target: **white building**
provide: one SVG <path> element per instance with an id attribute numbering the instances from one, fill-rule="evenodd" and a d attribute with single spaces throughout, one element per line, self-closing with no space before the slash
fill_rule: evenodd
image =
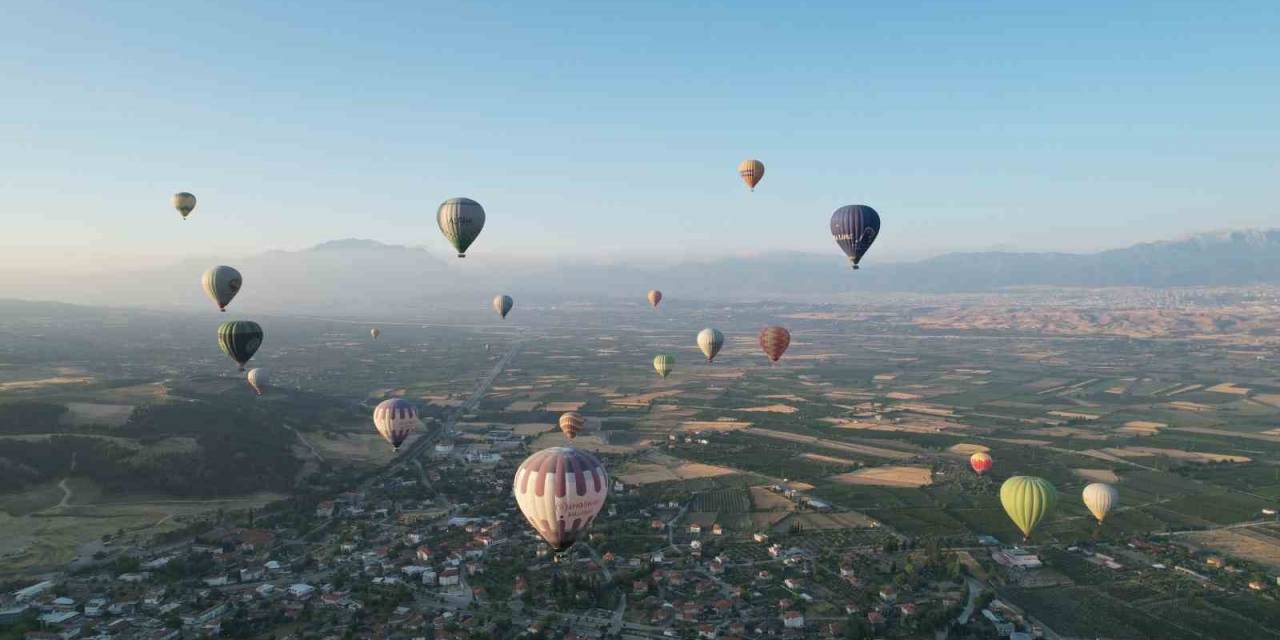
<path id="1" fill-rule="evenodd" d="M 289 596 L 299 599 L 305 599 L 311 597 L 316 591 L 315 587 L 302 583 L 292 584 L 288 589 Z"/>

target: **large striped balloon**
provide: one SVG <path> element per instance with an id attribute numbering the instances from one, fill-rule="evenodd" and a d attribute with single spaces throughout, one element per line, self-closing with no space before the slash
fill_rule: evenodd
<path id="1" fill-rule="evenodd" d="M 558 423 L 561 430 L 570 440 L 574 439 L 581 430 L 584 424 L 584 419 L 582 415 L 575 411 L 570 411 L 561 415 Z"/>
<path id="2" fill-rule="evenodd" d="M 242 276 L 236 269 L 223 265 L 209 268 L 202 276 L 202 287 L 207 295 L 218 307 L 221 311 L 225 312 L 225 308 L 237 294 L 242 285 Z"/>
<path id="3" fill-rule="evenodd" d="M 763 177 L 765 170 L 763 163 L 755 159 L 748 159 L 741 162 L 738 166 L 738 172 L 743 180 L 752 191 Z"/>
<path id="4" fill-rule="evenodd" d="M 609 482 L 606 470 L 601 462 L 588 452 L 568 447 L 553 447 L 534 453 L 521 464 L 515 474 L 513 492 L 519 507 L 532 527 L 557 552 L 566 550 L 585 534 L 606 500 Z"/>
<path id="5" fill-rule="evenodd" d="M 260 347 L 264 336 L 262 329 L 256 322 L 248 321 L 229 321 L 221 324 L 217 329 L 218 342 L 221 350 L 239 364 L 239 370 L 244 372 L 244 366 Z"/>
<path id="6" fill-rule="evenodd" d="M 653 366 L 662 378 L 667 378 L 673 367 L 675 360 L 673 356 L 665 354 L 662 354 L 655 357 L 653 361 Z"/>
<path id="7" fill-rule="evenodd" d="M 1030 476 L 1013 476 L 1003 483 L 1000 490 L 1000 500 L 1007 514 L 1024 535 L 1024 540 L 1028 539 L 1037 526 L 1052 510 L 1056 502 L 1056 490 L 1050 482 L 1042 478 Z"/>
<path id="8" fill-rule="evenodd" d="M 847 256 L 853 269 L 857 269 L 862 257 L 879 235 L 881 223 L 878 213 L 867 205 L 848 205 L 839 208 L 833 212 L 830 222 L 830 230 L 837 243 Z"/>
<path id="9" fill-rule="evenodd" d="M 718 329 L 708 327 L 702 330 L 697 334 L 696 341 L 698 346 L 706 357 L 708 362 L 712 362 L 723 346 L 724 342 L 724 336 Z"/>
<path id="10" fill-rule="evenodd" d="M 763 351 L 772 362 L 777 362 L 789 346 L 791 337 L 788 330 L 780 326 L 767 326 L 759 333 L 759 343 Z"/>
<path id="11" fill-rule="evenodd" d="M 398 450 L 403 443 L 419 426 L 418 414 L 415 406 L 402 398 L 391 398 L 380 403 L 374 408 L 373 417 L 375 426 L 379 434 L 392 445 L 394 450 Z"/>
<path id="12" fill-rule="evenodd" d="M 485 223 L 485 212 L 479 203 L 468 198 L 451 198 L 440 205 L 437 214 L 438 225 L 445 237 L 456 249 L 459 258 L 463 258 L 468 247 L 473 243 L 480 233 Z"/>
<path id="13" fill-rule="evenodd" d="M 196 198 L 193 194 L 186 192 L 180 192 L 173 195 L 171 200 L 173 207 L 181 214 L 183 221 L 188 217 L 196 205 Z"/>
<path id="14" fill-rule="evenodd" d="M 508 295 L 498 295 L 492 300 L 492 305 L 495 311 L 504 319 L 513 307 L 513 298 Z"/>

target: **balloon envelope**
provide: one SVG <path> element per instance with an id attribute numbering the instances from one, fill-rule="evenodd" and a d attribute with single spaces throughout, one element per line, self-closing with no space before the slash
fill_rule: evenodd
<path id="1" fill-rule="evenodd" d="M 517 469 L 513 485 L 513 492 L 520 510 L 537 533 L 557 552 L 566 550 L 582 537 L 593 522 L 606 500 L 609 480 L 603 464 L 590 453 L 569 447 L 555 447 L 539 451 L 528 457 Z"/>
<path id="2" fill-rule="evenodd" d="M 370 331 L 370 335 L 375 339 L 379 337 L 381 333 L 380 329 L 376 328 L 372 328 Z"/>
<path id="3" fill-rule="evenodd" d="M 722 348 L 724 343 L 724 335 L 718 330 L 714 328 L 705 328 L 697 334 L 696 343 L 706 357 L 708 362 L 712 362 L 714 358 Z"/>
<path id="4" fill-rule="evenodd" d="M 662 354 L 655 357 L 653 361 L 653 366 L 660 376 L 665 379 L 671 371 L 675 361 L 674 356 Z"/>
<path id="5" fill-rule="evenodd" d="M 755 187 L 763 177 L 765 169 L 763 163 L 755 159 L 748 159 L 741 162 L 738 166 L 738 172 L 749 188 L 753 191 Z"/>
<path id="6" fill-rule="evenodd" d="M 184 220 L 188 217 L 196 205 L 196 198 L 193 194 L 186 192 L 180 192 L 173 195 L 171 199 L 172 205 L 180 214 Z"/>
<path id="7" fill-rule="evenodd" d="M 399 398 L 392 398 L 381 402 L 375 408 L 373 414 L 374 425 L 380 435 L 392 445 L 394 450 L 398 450 L 403 443 L 419 426 L 418 414 L 416 408 L 406 400 Z"/>
<path id="8" fill-rule="evenodd" d="M 663 295 L 661 291 L 654 289 L 647 292 L 647 298 L 650 304 L 655 308 L 658 306 L 662 299 Z"/>
<path id="9" fill-rule="evenodd" d="M 270 380 L 268 372 L 262 368 L 253 368 L 248 372 L 247 377 L 248 382 L 257 395 L 261 396 L 269 386 Z"/>
<path id="10" fill-rule="evenodd" d="M 481 232 L 485 223 L 485 212 L 479 203 L 468 198 L 451 198 L 440 205 L 437 214 L 438 226 L 446 238 L 456 250 L 459 258 L 465 257 L 465 253 Z"/>
<path id="11" fill-rule="evenodd" d="M 564 434 L 571 440 L 575 438 L 581 430 L 584 424 L 584 418 L 577 411 L 570 411 L 561 415 L 559 419 L 559 427 Z"/>
<path id="12" fill-rule="evenodd" d="M 993 464 L 993 460 L 990 455 L 984 452 L 976 452 L 970 457 L 969 462 L 970 466 L 978 475 L 982 475 L 989 470 L 990 470 Z"/>
<path id="13" fill-rule="evenodd" d="M 1101 525 L 1107 515 L 1119 501 L 1118 491 L 1110 484 L 1096 482 L 1088 485 L 1083 489 L 1082 496 L 1085 505 Z"/>
<path id="14" fill-rule="evenodd" d="M 223 311 L 239 291 L 242 285 L 242 276 L 236 269 L 222 264 L 209 269 L 202 275 L 202 287 L 208 297 Z"/>
<path id="15" fill-rule="evenodd" d="M 858 268 L 860 260 L 880 233 L 880 217 L 874 209 L 865 205 L 846 205 L 834 211 L 830 221 L 830 230 L 838 245 L 845 253 L 854 269 Z"/>
<path id="16" fill-rule="evenodd" d="M 1013 476 L 1003 483 L 1000 490 L 1001 503 L 1009 517 L 1022 532 L 1025 538 L 1029 538 L 1036 527 L 1052 510 L 1056 502 L 1056 490 L 1050 482 L 1041 478 L 1030 476 Z"/>
<path id="17" fill-rule="evenodd" d="M 492 304 L 493 308 L 504 319 L 513 307 L 513 299 L 507 295 L 498 295 L 493 299 Z"/>
<path id="18" fill-rule="evenodd" d="M 759 336 L 759 343 L 762 349 L 771 361 L 776 362 L 779 360 L 788 347 L 790 342 L 790 334 L 788 330 L 780 326 L 768 326 L 762 330 Z"/>
<path id="19" fill-rule="evenodd" d="M 240 370 L 244 371 L 244 366 L 260 347 L 263 339 L 263 332 L 261 328 L 256 322 L 248 321 L 229 321 L 221 324 L 218 328 L 217 333 L 219 345 L 222 351 L 240 365 Z"/>

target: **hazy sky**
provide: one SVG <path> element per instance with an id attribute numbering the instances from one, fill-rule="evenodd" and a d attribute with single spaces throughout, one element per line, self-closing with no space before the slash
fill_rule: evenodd
<path id="1" fill-rule="evenodd" d="M 1280 2 L 1055 3 L 985 2 L 668 3 L 416 2 L 383 5 L 300 2 L 209 3 L 9 2 L 0 21 L 0 217 L 0 266 L 165 261 L 178 254 L 231 255 L 357 236 L 447 250 L 433 219 L 438 202 L 452 196 L 471 196 L 486 206 L 490 222 L 470 254 L 694 255 L 765 250 L 837 251 L 826 230 L 829 213 L 840 204 L 867 203 L 882 211 L 885 231 L 868 259 L 894 260 L 947 251 L 993 248 L 1087 250 L 1228 227 L 1277 226 L 1280 189 Z M 754 195 L 740 183 L 734 166 L 751 155 L 767 163 L 767 177 Z M 185 224 L 168 206 L 177 190 L 196 192 L 201 206 Z"/>

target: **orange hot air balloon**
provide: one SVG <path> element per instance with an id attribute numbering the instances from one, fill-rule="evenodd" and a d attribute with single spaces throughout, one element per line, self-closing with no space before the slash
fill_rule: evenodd
<path id="1" fill-rule="evenodd" d="M 564 434 L 571 440 L 575 438 L 581 430 L 584 424 L 584 419 L 581 414 L 575 411 L 563 413 L 559 419 L 559 427 Z"/>
<path id="2" fill-rule="evenodd" d="M 978 475 L 982 475 L 989 470 L 990 470 L 993 464 L 993 460 L 991 456 L 984 452 L 976 452 L 970 457 L 969 462 L 970 466 Z"/>
<path id="3" fill-rule="evenodd" d="M 768 326 L 761 331 L 759 335 L 759 343 L 762 349 L 772 362 L 777 362 L 789 346 L 791 337 L 788 330 L 780 326 Z"/>
<path id="4" fill-rule="evenodd" d="M 656 309 L 662 299 L 663 295 L 661 291 L 655 289 L 648 291 L 647 298 L 650 304 Z"/>
<path id="5" fill-rule="evenodd" d="M 738 166 L 738 172 L 743 180 L 752 191 L 763 177 L 765 170 L 763 163 L 755 159 L 748 159 L 741 162 Z"/>

